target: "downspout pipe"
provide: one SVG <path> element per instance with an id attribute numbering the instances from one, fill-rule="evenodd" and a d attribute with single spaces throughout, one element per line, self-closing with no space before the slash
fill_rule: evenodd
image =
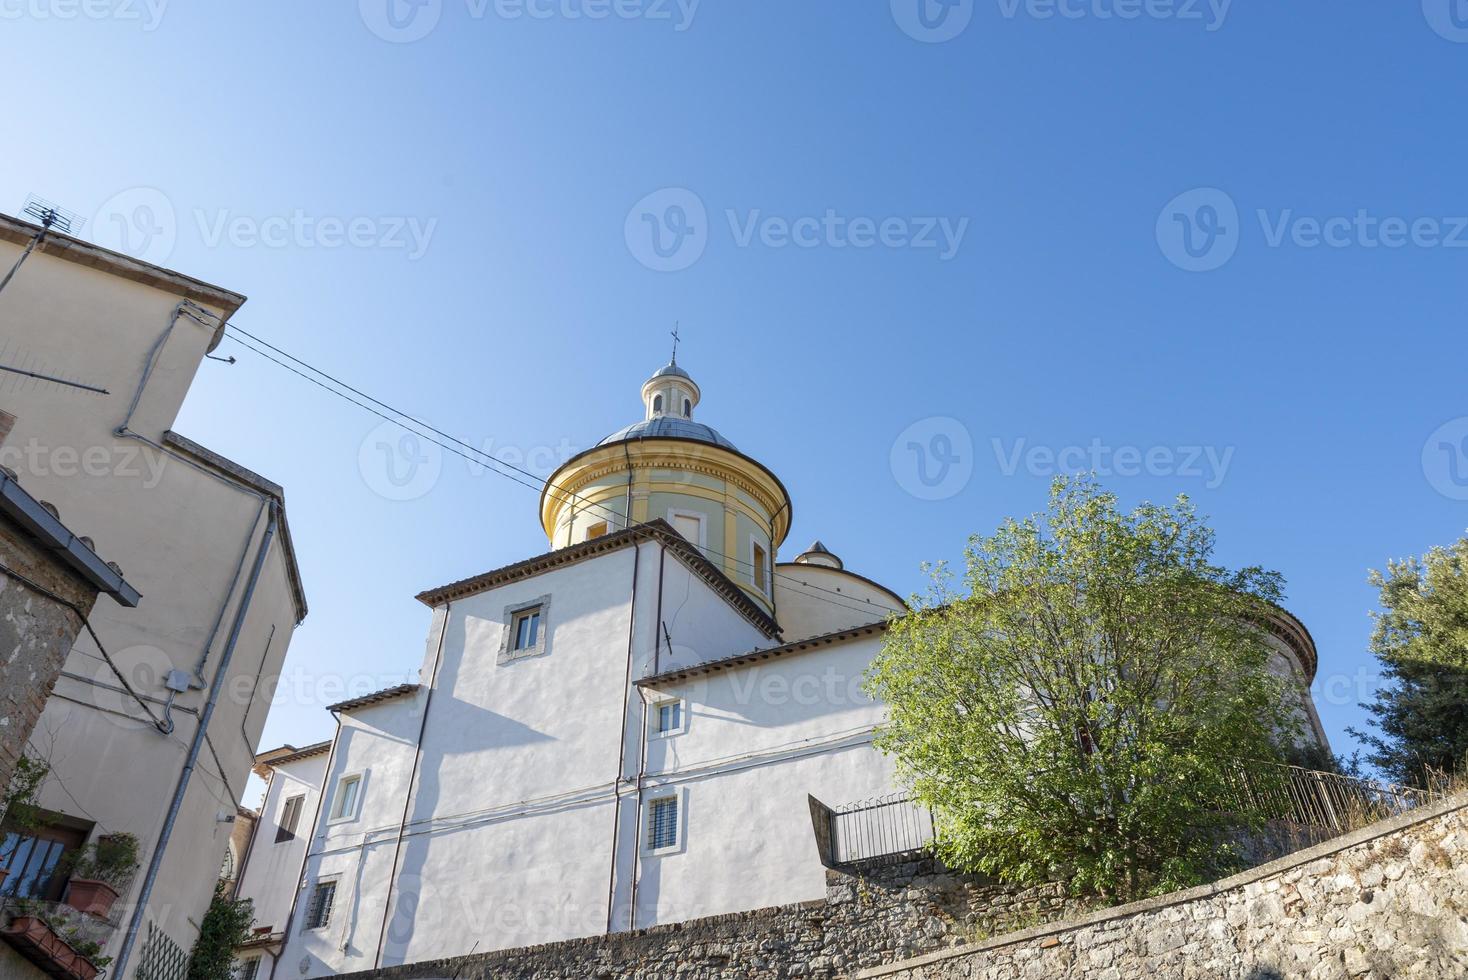
<path id="1" fill-rule="evenodd" d="M 247 584 L 211 685 L 208 698 L 196 729 L 158 840 L 153 850 L 145 877 L 121 948 L 113 965 L 113 976 L 123 980 L 130 956 L 136 943 L 171 837 L 225 682 L 232 657 L 238 641 L 269 551 L 279 525 L 279 506 L 272 502 L 269 521 L 256 554 Z"/>
<path id="2" fill-rule="evenodd" d="M 324 769 L 316 807 L 311 823 L 289 910 L 283 926 L 283 938 L 278 956 L 284 957 L 289 948 L 294 926 L 294 921 L 310 861 L 312 847 L 316 841 L 317 833 L 327 794 L 331 786 L 331 781 L 341 735 L 341 715 L 333 710 L 332 714 L 337 726 L 327 758 Z M 272 978 L 274 966 L 272 962 Z"/>

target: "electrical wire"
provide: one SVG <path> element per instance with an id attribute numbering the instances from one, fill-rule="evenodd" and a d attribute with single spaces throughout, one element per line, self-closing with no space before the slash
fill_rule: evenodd
<path id="1" fill-rule="evenodd" d="M 226 336 L 237 344 L 332 394 L 384 420 L 397 425 L 442 448 L 540 494 L 544 490 L 538 475 L 492 455 L 385 402 L 291 354 L 231 322 L 225 322 Z M 835 598 L 827 599 L 807 593 L 808 597 L 824 601 L 850 611 L 868 613 L 871 609 L 848 604 L 862 601 L 883 611 L 900 613 L 906 611 L 838 592 L 774 571 L 771 576 Z M 579 494 L 558 487 L 552 492 L 619 521 L 626 520 L 625 516 Z M 702 548 L 703 553 L 724 559 L 742 568 L 753 569 L 754 562 L 708 548 Z M 246 338 L 320 377 L 315 377 L 249 343 Z M 365 404 L 343 392 L 358 396 L 372 404 Z M 405 424 L 404 420 L 427 431 L 418 431 Z M 435 434 L 453 445 L 434 439 Z M 521 475 L 537 482 L 528 482 Z"/>

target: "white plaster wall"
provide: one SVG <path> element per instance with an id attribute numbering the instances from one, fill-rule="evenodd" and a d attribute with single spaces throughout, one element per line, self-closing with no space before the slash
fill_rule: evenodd
<path id="1" fill-rule="evenodd" d="M 775 581 L 776 614 L 785 640 L 791 642 L 884 620 L 894 611 L 904 611 L 903 604 L 885 590 L 843 570 L 815 565 L 788 563 L 778 566 Z"/>
<path id="2" fill-rule="evenodd" d="M 274 768 L 270 779 L 246 865 L 240 879 L 238 897 L 254 902 L 254 923 L 257 928 L 270 927 L 272 932 L 284 932 L 290 910 L 291 899 L 299 880 L 320 797 L 320 790 L 327 763 L 327 752 Z M 294 840 L 277 842 L 276 837 L 282 822 L 286 800 L 296 796 L 305 796 Z"/>
<path id="3" fill-rule="evenodd" d="M 212 682 L 240 591 L 229 588 L 243 550 L 256 547 L 264 532 L 260 498 L 144 443 L 115 435 L 140 382 L 149 352 L 166 331 L 180 296 L 45 254 L 33 253 L 7 288 L 0 310 L 0 357 L 109 389 L 106 396 L 6 376 L 0 383 L 0 408 L 18 417 L 0 460 L 16 470 L 29 493 L 55 504 L 70 529 L 93 538 L 100 555 L 119 564 L 144 599 L 135 610 L 101 597 L 90 619 L 107 650 L 157 715 L 162 713 L 163 677 L 172 668 L 193 671 L 221 607 L 230 602 L 203 676 Z M 140 838 L 145 868 L 157 840 L 208 690 L 191 690 L 175 699 L 173 734 L 162 736 L 119 686 L 89 638 L 79 642 L 31 740 L 35 751 L 52 761 L 54 776 L 40 795 L 42 806 L 94 821 L 99 832 L 132 832 Z M 185 950 L 192 944 L 232 827 L 218 817 L 232 815 L 244 787 L 268 705 L 270 678 L 279 672 L 296 618 L 283 551 L 277 538 L 241 634 L 204 751 L 183 804 L 147 913 Z M 159 349 L 156 365 L 129 426 L 156 444 L 170 427 L 215 331 L 180 318 Z M 0 265 L 9 269 L 21 249 L 0 242 Z M 141 886 L 141 873 L 123 903 L 131 903 Z M 121 929 L 104 951 L 116 955 Z M 256 674 L 268 679 L 256 692 Z"/>

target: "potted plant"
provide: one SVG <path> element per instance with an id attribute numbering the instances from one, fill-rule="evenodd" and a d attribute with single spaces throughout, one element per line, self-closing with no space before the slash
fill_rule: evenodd
<path id="1" fill-rule="evenodd" d="M 138 866 L 138 841 L 134 835 L 123 833 L 101 836 L 77 853 L 77 857 L 67 865 L 70 875 L 65 903 L 81 912 L 103 918 L 107 916 L 121 892 L 130 882 Z"/>

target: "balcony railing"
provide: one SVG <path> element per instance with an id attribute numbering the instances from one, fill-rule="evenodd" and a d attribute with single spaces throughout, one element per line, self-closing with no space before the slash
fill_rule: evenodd
<path id="1" fill-rule="evenodd" d="M 1380 819 L 1403 813 L 1437 799 L 1441 794 L 1390 784 L 1276 764 L 1239 765 L 1232 778 L 1228 797 L 1222 803 L 1223 808 L 1261 812 L 1269 820 L 1296 824 L 1338 835 Z M 831 867 L 897 862 L 925 853 L 936 833 L 932 812 L 901 794 L 891 795 L 830 808 L 811 797 L 810 804 L 817 842 L 824 863 Z"/>

